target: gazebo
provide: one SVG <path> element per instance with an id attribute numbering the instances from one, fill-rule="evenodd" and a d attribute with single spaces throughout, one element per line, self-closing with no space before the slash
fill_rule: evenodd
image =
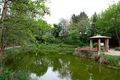
<path id="1" fill-rule="evenodd" d="M 101 40 L 105 41 L 104 42 L 104 51 L 107 52 L 108 52 L 109 48 L 109 39 L 112 37 L 98 35 L 96 36 L 90 37 L 90 48 L 92 51 L 93 47 L 93 40 L 97 40 L 97 50 L 98 52 L 101 51 Z"/>

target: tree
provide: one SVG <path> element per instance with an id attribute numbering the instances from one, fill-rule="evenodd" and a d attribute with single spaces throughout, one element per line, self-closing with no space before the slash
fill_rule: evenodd
<path id="1" fill-rule="evenodd" d="M 117 3 L 116 3 L 110 6 L 110 7 L 100 14 L 99 14 L 97 22 L 97 28 L 99 33 L 104 35 L 108 35 L 115 38 L 114 41 L 116 38 L 119 45 L 120 47 L 120 2 L 119 2 Z"/>
<path id="2" fill-rule="evenodd" d="M 68 36 L 68 31 L 69 25 L 69 21 L 65 19 L 61 19 L 58 25 L 61 29 L 61 32 L 60 30 L 59 36 L 64 39 Z"/>
<path id="3" fill-rule="evenodd" d="M 72 20 L 71 29 L 73 29 L 73 28 L 78 30 L 80 34 L 80 39 L 84 41 L 85 37 L 86 38 L 88 30 L 90 26 L 89 19 L 86 13 L 85 12 L 82 12 L 78 15 L 74 15 L 72 16 Z M 88 34 L 89 34 L 89 33 L 88 32 Z"/>
<path id="4" fill-rule="evenodd" d="M 32 24 L 34 21 L 34 20 L 38 19 L 42 19 L 42 18 L 44 15 L 49 13 L 49 11 L 45 4 L 46 0 L 2 0 L 1 4 L 2 3 L 4 5 L 2 11 L 1 19 L 0 23 L 1 29 L 0 40 L 1 40 L 0 44 L 1 50 L 0 54 L 3 54 L 5 47 L 10 46 L 17 46 L 15 45 L 23 46 L 27 44 L 27 45 L 32 42 L 35 42 L 35 39 L 34 34 L 33 34 L 31 29 L 33 29 Z M 45 24 L 43 23 L 42 23 L 40 24 Z"/>
<path id="5" fill-rule="evenodd" d="M 91 36 L 98 34 L 97 33 L 96 23 L 97 21 L 97 16 L 96 12 L 95 12 L 92 17 L 91 20 L 91 30 L 90 28 L 91 32 Z"/>
<path id="6" fill-rule="evenodd" d="M 68 36 L 69 22 L 68 20 L 64 19 L 60 19 L 60 22 L 58 24 L 54 24 L 53 33 L 53 34 L 55 37 L 56 38 L 64 38 Z"/>
<path id="7" fill-rule="evenodd" d="M 2 14 L 1 19 L 1 34 L 0 39 L 1 37 L 0 41 L 1 39 L 0 43 L 1 43 L 0 49 L 1 47 L 0 52 L 0 58 L 2 58 L 3 53 L 5 45 L 3 44 L 5 43 L 4 40 L 4 34 L 5 36 L 4 27 L 4 19 L 6 18 L 7 10 L 7 6 L 8 2 L 9 1 L 5 0 L 4 3 Z M 2 59 L 0 59 L 0 63 L 2 63 Z"/>
<path id="8" fill-rule="evenodd" d="M 87 14 L 84 12 L 82 12 L 78 15 L 73 14 L 71 18 L 73 24 L 74 23 L 78 23 L 82 20 L 88 18 Z"/>
<path id="9" fill-rule="evenodd" d="M 61 32 L 61 27 L 59 25 L 55 24 L 54 23 L 53 34 L 55 37 L 56 38 L 60 37 L 59 36 L 60 30 Z"/>
<path id="10" fill-rule="evenodd" d="M 71 18 L 73 23 L 77 23 L 78 21 L 78 19 L 76 15 L 74 13 Z"/>
<path id="11" fill-rule="evenodd" d="M 37 20 L 38 21 L 34 20 L 34 23 L 32 24 L 32 28 L 31 31 L 32 29 L 32 34 L 33 34 L 35 38 L 38 43 L 44 43 L 48 41 L 48 42 L 54 38 L 52 34 L 52 29 L 49 24 L 45 21 L 41 19 Z M 49 39 L 48 40 L 48 38 L 49 38 Z"/>

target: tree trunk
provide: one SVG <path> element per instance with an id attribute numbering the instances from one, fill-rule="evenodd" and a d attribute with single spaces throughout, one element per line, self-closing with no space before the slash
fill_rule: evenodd
<path id="1" fill-rule="evenodd" d="M 118 26 L 120 26 L 118 24 L 120 23 L 116 23 L 117 21 L 117 17 L 115 17 L 115 21 L 114 26 L 115 24 L 114 30 L 115 28 L 115 33 L 118 43 L 119 48 L 120 46 L 120 38 Z"/>
<path id="2" fill-rule="evenodd" d="M 1 27 L 0 32 L 1 30 L 0 39 L 0 62 L 2 66 L 2 59 L 3 53 L 5 49 L 5 46 L 4 42 L 5 40 L 4 39 L 5 35 L 4 37 L 5 33 L 4 20 L 6 16 L 7 12 L 7 6 L 8 0 L 4 0 L 4 4 L 2 13 L 1 18 L 1 20 L 0 29 Z"/>
<path id="3" fill-rule="evenodd" d="M 1 39 L 0 44 L 1 44 L 0 47 L 0 62 L 1 66 L 0 70 L 1 74 L 3 72 L 3 68 L 2 67 L 3 63 L 2 58 L 3 60 L 3 55 L 5 48 L 4 40 L 5 42 L 4 38 L 5 30 L 4 24 L 4 20 L 6 16 L 7 12 L 7 6 L 8 0 L 5 0 L 4 3 L 3 9 L 1 17 L 1 26 L 0 24 L 1 30 L 1 32 L 0 39 L 1 37 L 0 41 Z"/>
<path id="4" fill-rule="evenodd" d="M 4 50 L 4 32 L 5 34 L 4 29 L 5 29 L 4 26 L 4 20 L 6 16 L 7 12 L 7 6 L 8 0 L 5 0 L 4 3 L 2 14 L 1 19 L 1 23 L 2 21 L 1 26 L 1 47 L 0 45 L 1 48 L 0 53 L 2 54 Z"/>
<path id="5" fill-rule="evenodd" d="M 118 46 L 120 47 L 120 38 L 118 33 L 117 30 L 115 31 L 118 42 Z"/>

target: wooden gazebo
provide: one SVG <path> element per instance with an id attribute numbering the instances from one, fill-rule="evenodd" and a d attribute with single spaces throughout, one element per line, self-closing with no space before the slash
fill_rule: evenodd
<path id="1" fill-rule="evenodd" d="M 109 48 L 109 39 L 112 37 L 98 35 L 96 36 L 90 37 L 90 48 L 92 51 L 93 47 L 93 40 L 97 40 L 97 51 L 99 52 L 101 49 L 101 40 L 104 40 L 104 51 L 107 52 L 108 52 Z"/>

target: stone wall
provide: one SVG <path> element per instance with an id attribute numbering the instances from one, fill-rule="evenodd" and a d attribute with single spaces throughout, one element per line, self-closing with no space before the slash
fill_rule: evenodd
<path id="1" fill-rule="evenodd" d="M 95 51 L 85 48 L 75 48 L 74 56 L 75 55 L 80 57 L 91 58 L 96 59 L 94 58 L 98 57 L 98 53 L 99 52 Z"/>

